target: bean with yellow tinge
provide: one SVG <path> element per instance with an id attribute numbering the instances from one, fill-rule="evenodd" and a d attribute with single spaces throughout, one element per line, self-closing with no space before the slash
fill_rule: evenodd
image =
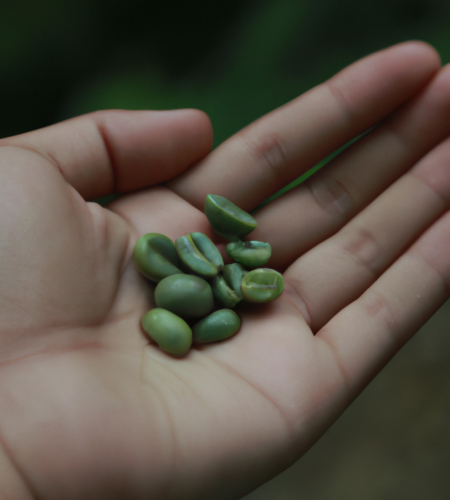
<path id="1" fill-rule="evenodd" d="M 214 342 L 226 339 L 237 333 L 240 327 L 241 323 L 239 316 L 233 311 L 229 309 L 223 309 L 214 312 L 194 325 L 193 330 L 193 336 L 194 342 L 201 343 L 205 343 Z"/>
<path id="2" fill-rule="evenodd" d="M 148 233 L 140 238 L 135 245 L 133 256 L 135 264 L 139 272 L 152 281 L 158 282 L 168 276 L 175 274 L 184 273 L 181 269 L 182 265 L 177 253 L 174 243 L 167 236 L 157 233 Z"/>
<path id="3" fill-rule="evenodd" d="M 182 356 L 188 352 L 192 343 L 192 331 L 188 324 L 182 319 L 168 310 L 158 308 L 154 308 L 145 314 L 142 320 L 142 325 L 146 333 L 158 344 L 161 349 L 170 354 L 176 356 Z"/>
<path id="4" fill-rule="evenodd" d="M 250 271 L 246 274 L 242 280 L 241 289 L 243 295 L 249 302 L 260 303 L 264 303 L 272 301 L 279 297 L 283 291 L 284 287 L 284 280 L 282 275 L 274 270 L 265 268 L 261 268 Z"/>

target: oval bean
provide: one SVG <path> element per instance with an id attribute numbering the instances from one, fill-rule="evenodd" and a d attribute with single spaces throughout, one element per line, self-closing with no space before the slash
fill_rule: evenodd
<path id="1" fill-rule="evenodd" d="M 214 306 L 213 294 L 210 285 L 203 279 L 197 276 L 184 274 L 177 274 L 165 278 L 159 282 L 155 289 L 155 301 L 157 306 L 168 310 L 184 318 L 199 317 L 204 316 L 210 313 Z"/>
<path id="2" fill-rule="evenodd" d="M 192 331 L 188 324 L 182 319 L 168 310 L 158 308 L 154 308 L 145 314 L 142 320 L 142 325 L 147 334 L 158 344 L 161 349 L 170 354 L 176 356 L 182 356 L 188 352 L 192 343 Z"/>
<path id="3" fill-rule="evenodd" d="M 193 338 L 196 343 L 205 343 L 214 342 L 226 339 L 232 336 L 239 330 L 241 323 L 239 316 L 233 311 L 229 309 L 223 309 L 214 312 L 194 325 L 193 330 Z"/>

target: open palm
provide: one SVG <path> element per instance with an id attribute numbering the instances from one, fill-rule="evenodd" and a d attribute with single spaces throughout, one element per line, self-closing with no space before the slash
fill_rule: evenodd
<path id="1" fill-rule="evenodd" d="M 0 450 L 0 499 L 238 499 L 300 458 L 392 356 L 447 298 L 450 270 L 450 220 L 446 212 L 450 195 L 450 119 L 450 71 L 440 70 L 436 52 L 422 43 L 408 43 L 377 53 L 347 68 L 329 81 L 249 126 L 208 155 L 212 137 L 208 118 L 198 111 L 148 112 L 109 111 L 91 114 L 31 133 L 0 141 Z M 136 272 L 132 260 L 133 245 L 143 233 L 160 232 L 174 238 L 197 230 L 213 236 L 201 208 L 207 193 L 221 194 L 248 211 L 339 147 L 378 123 L 377 127 L 299 187 L 254 213 L 259 225 L 251 238 L 272 243 L 273 257 L 269 265 L 285 272 L 286 289 L 279 300 L 266 306 L 241 308 L 242 328 L 236 336 L 224 342 L 193 348 L 186 357 L 177 360 L 159 350 L 143 333 L 139 320 L 152 305 L 152 286 Z M 85 201 L 114 191 L 128 193 L 105 209 Z"/>

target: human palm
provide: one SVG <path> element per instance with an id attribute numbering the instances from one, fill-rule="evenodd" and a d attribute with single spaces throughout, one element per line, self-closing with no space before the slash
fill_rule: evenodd
<path id="1" fill-rule="evenodd" d="M 0 263 L 0 401 L 0 499 L 80 499 L 239 498 L 298 459 L 339 415 L 368 382 L 447 297 L 450 262 L 445 246 L 450 240 L 450 222 L 445 214 L 450 196 L 450 145 L 444 141 L 450 130 L 450 73 L 440 70 L 436 54 L 422 43 L 401 45 L 362 60 L 319 87 L 250 126 L 208 155 L 212 135 L 207 117 L 198 112 L 100 112 L 0 142 Z M 248 211 L 344 143 L 381 122 L 379 126 L 302 185 L 254 213 L 259 225 L 253 238 L 273 244 L 271 266 L 285 272 L 286 289 L 280 299 L 263 307 L 242 306 L 241 332 L 227 341 L 196 347 L 180 360 L 165 354 L 144 335 L 139 321 L 152 304 L 152 286 L 136 272 L 132 259 L 133 244 L 143 233 L 158 232 L 173 238 L 198 230 L 213 236 L 201 209 L 207 193 L 221 194 Z M 106 209 L 86 201 L 115 190 L 126 194 Z"/>

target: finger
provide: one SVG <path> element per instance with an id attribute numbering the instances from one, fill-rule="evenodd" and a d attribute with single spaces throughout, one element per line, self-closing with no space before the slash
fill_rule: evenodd
<path id="1" fill-rule="evenodd" d="M 284 269 L 297 258 L 336 232 L 436 145 L 450 134 L 450 65 L 441 71 L 425 90 L 398 110 L 378 128 L 347 149 L 304 183 L 264 207 L 255 214 L 258 226 L 251 238 L 260 241 L 268 241 L 272 244 L 274 257 L 269 261 L 272 267 Z"/>
<path id="2" fill-rule="evenodd" d="M 207 193 L 221 194 L 248 211 L 253 208 L 347 142 L 371 127 L 416 93 L 439 69 L 439 59 L 434 49 L 423 43 L 411 42 L 398 45 L 365 58 L 348 67 L 326 82 L 262 118 L 228 140 L 192 169 L 169 183 L 170 188 L 197 207 L 202 207 Z"/>
<path id="3" fill-rule="evenodd" d="M 399 259 L 362 296 L 339 313 L 317 333 L 316 338 L 319 342 L 324 342 L 332 353 L 342 376 L 344 390 L 352 397 L 363 388 L 397 351 L 442 304 L 449 297 L 450 283 L 450 254 L 448 250 L 450 243 L 450 213 L 446 213 Z"/>
<path id="4" fill-rule="evenodd" d="M 212 144 L 212 131 L 208 117 L 202 112 L 195 110 L 177 110 L 175 111 L 101 111 L 85 115 L 32 132 L 0 140 L 0 146 L 14 146 L 31 150 L 47 159 L 59 169 L 67 181 L 86 199 L 91 199 L 115 192 L 127 192 L 163 182 L 177 175 L 208 153 Z"/>
<path id="5" fill-rule="evenodd" d="M 332 318 L 337 312 L 358 298 L 428 227 L 450 207 L 450 138 L 432 151 L 409 172 L 403 176 L 336 234 L 301 257 L 286 271 L 285 277 L 294 294 L 298 296 L 308 323 L 315 332 Z"/>

